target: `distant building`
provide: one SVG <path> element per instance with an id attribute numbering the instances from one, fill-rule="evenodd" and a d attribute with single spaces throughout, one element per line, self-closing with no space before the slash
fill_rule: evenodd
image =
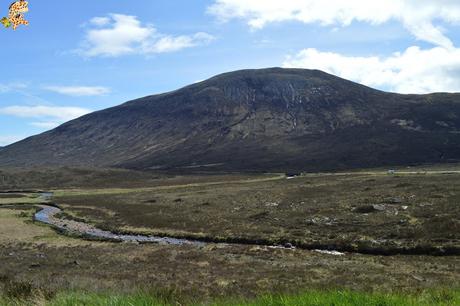
<path id="1" fill-rule="evenodd" d="M 394 175 L 396 172 L 396 170 L 391 169 L 389 170 L 388 171 L 389 176 L 390 175 Z"/>

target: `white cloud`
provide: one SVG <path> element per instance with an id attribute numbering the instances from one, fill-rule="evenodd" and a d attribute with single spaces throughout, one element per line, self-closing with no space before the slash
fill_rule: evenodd
<path id="1" fill-rule="evenodd" d="M 423 49 L 413 46 L 401 53 L 395 53 L 387 57 L 372 56 L 364 57 L 345 56 L 334 52 L 322 52 L 312 48 L 303 50 L 294 56 L 288 57 L 282 65 L 287 68 L 300 68 L 317 69 L 373 87 L 403 93 L 455 92 L 460 92 L 460 49 L 436 47 L 429 49 Z"/>
<path id="2" fill-rule="evenodd" d="M 333 29 L 347 26 L 356 21 L 376 25 L 391 21 L 400 22 L 415 38 L 435 45 L 431 50 L 413 46 L 404 51 L 384 56 L 348 56 L 332 52 L 323 52 L 313 48 L 303 50 L 294 56 L 289 57 L 284 63 L 283 67 L 293 67 L 318 69 L 374 87 L 404 93 L 424 93 L 438 91 L 460 91 L 460 49 L 456 48 L 444 29 L 438 24 L 460 25 L 460 0 L 389 0 L 381 1 L 359 0 L 253 0 L 214 0 L 214 4 L 208 8 L 208 12 L 225 21 L 237 18 L 247 21 L 248 25 L 255 30 L 260 29 L 271 23 L 291 21 L 329 26 Z"/>
<path id="3" fill-rule="evenodd" d="M 365 22 L 375 25 L 384 23 L 391 20 L 396 20 L 402 23 L 417 39 L 448 48 L 453 48 L 453 43 L 444 33 L 442 28 L 434 24 L 434 20 L 441 20 L 450 24 L 460 24 L 460 1 L 456 0 L 387 0 L 383 1 L 361 0 L 282 0 L 215 0 L 215 3 L 208 8 L 208 12 L 216 16 L 224 22 L 234 18 L 247 20 L 250 27 L 254 29 L 260 29 L 270 23 L 288 21 L 297 21 L 305 23 L 318 23 L 325 26 L 346 26 L 355 21 Z"/>
<path id="4" fill-rule="evenodd" d="M 91 25 L 92 24 L 98 26 L 103 26 L 109 24 L 111 20 L 107 17 L 95 17 L 90 20 Z"/>
<path id="5" fill-rule="evenodd" d="M 0 135 L 0 146 L 5 146 L 14 143 L 23 139 L 27 137 L 26 136 L 16 135 Z"/>
<path id="6" fill-rule="evenodd" d="M 104 95 L 110 93 L 110 89 L 105 87 L 96 86 L 90 87 L 92 86 L 45 86 L 44 89 L 50 91 L 65 95 L 74 96 L 97 96 Z"/>
<path id="7" fill-rule="evenodd" d="M 56 121 L 40 121 L 36 122 L 31 122 L 30 125 L 41 128 L 48 130 L 48 129 L 52 129 L 62 124 L 62 122 Z"/>
<path id="8" fill-rule="evenodd" d="M 177 36 L 166 36 L 162 37 L 149 46 L 149 43 L 145 44 L 143 49 L 145 53 L 162 53 L 179 51 L 179 50 L 196 46 L 206 44 L 214 40 L 214 37 L 206 33 L 201 32 L 189 36 L 185 35 Z"/>
<path id="9" fill-rule="evenodd" d="M 131 54 L 150 54 L 179 51 L 179 50 L 204 44 L 212 40 L 212 36 L 206 33 L 198 33 L 190 35 L 179 35 L 181 36 L 168 35 L 160 33 L 150 24 L 143 24 L 138 20 L 136 16 L 131 16 L 120 14 L 110 14 L 109 17 L 96 17 L 90 20 L 89 24 L 95 26 L 87 30 L 82 48 L 77 52 L 86 57 L 104 56 L 114 57 Z"/>
<path id="10" fill-rule="evenodd" d="M 82 116 L 91 112 L 91 110 L 83 108 L 77 107 L 49 106 L 44 106 L 40 105 L 36 106 L 16 106 L 12 106 L 4 107 L 0 108 L 0 115 L 6 115 L 18 117 L 23 118 L 31 118 L 39 120 L 29 123 L 32 125 L 44 128 L 52 128 L 57 126 L 65 122 L 76 118 Z"/>
<path id="11" fill-rule="evenodd" d="M 0 83 L 0 93 L 6 93 L 12 91 L 23 89 L 27 87 L 27 85 L 23 83 L 10 83 L 4 84 Z"/>
<path id="12" fill-rule="evenodd" d="M 92 56 L 118 56 L 133 53 L 135 53 L 137 48 L 145 41 L 155 33 L 155 29 L 151 26 L 142 26 L 139 20 L 134 16 L 130 16 L 117 14 L 113 14 L 108 24 L 106 28 L 89 29 L 86 34 L 86 48 L 82 51 L 84 55 L 91 57 Z"/>

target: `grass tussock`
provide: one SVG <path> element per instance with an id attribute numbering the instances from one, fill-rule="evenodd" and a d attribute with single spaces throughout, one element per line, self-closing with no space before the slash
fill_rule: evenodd
<path id="1" fill-rule="evenodd" d="M 455 290 L 446 289 L 442 290 L 436 290 L 426 291 L 416 294 L 388 293 L 366 293 L 350 291 L 311 291 L 296 295 L 267 295 L 251 300 L 242 300 L 226 299 L 204 302 L 199 302 L 187 301 L 182 298 L 177 299 L 171 294 L 165 294 L 161 292 L 156 292 L 129 294 L 125 295 L 117 294 L 75 293 L 60 293 L 48 300 L 42 293 L 35 301 L 29 297 L 25 299 L 8 297 L 0 300 L 1 305 L 21 306 L 26 305 L 61 306 L 123 306 L 127 305 L 138 306 L 196 305 L 227 306 L 317 306 L 328 305 L 359 306 L 363 305 L 372 306 L 434 306 L 438 305 L 443 306 L 460 305 L 460 290 Z"/>
<path id="2" fill-rule="evenodd" d="M 55 297 L 56 293 L 52 290 L 46 288 L 40 287 L 35 286 L 32 282 L 26 281 L 20 281 L 11 279 L 7 277 L 2 276 L 3 288 L 2 292 L 4 297 L 0 297 L 0 305 L 10 305 L 14 306 L 31 305 L 47 305 L 47 301 L 51 300 Z"/>

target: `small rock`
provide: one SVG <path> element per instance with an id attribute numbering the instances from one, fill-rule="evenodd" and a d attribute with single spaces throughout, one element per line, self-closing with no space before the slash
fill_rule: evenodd
<path id="1" fill-rule="evenodd" d="M 372 205 L 373 209 L 377 211 L 384 211 L 386 209 L 384 205 L 376 204 L 377 205 Z"/>
<path id="2" fill-rule="evenodd" d="M 414 275 L 411 277 L 418 281 L 420 281 L 421 282 L 426 280 L 422 279 L 424 278 Z"/>
<path id="3" fill-rule="evenodd" d="M 262 250 L 263 249 L 259 246 L 255 246 L 251 248 L 248 250 L 251 252 L 257 252 Z"/>
<path id="4" fill-rule="evenodd" d="M 319 216 L 317 217 L 316 217 L 309 219 L 306 220 L 306 223 L 310 225 L 332 225 L 336 223 L 338 221 L 334 218 L 332 218 Z"/>
<path id="5" fill-rule="evenodd" d="M 384 199 L 385 203 L 392 204 L 398 204 L 402 203 L 402 199 L 398 197 L 389 197 Z"/>

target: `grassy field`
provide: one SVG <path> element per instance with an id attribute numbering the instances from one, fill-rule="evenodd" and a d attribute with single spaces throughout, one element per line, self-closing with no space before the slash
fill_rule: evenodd
<path id="1" fill-rule="evenodd" d="M 300 246 L 333 246 L 347 250 L 377 250 L 381 252 L 407 249 L 424 254 L 431 249 L 460 250 L 460 174 L 438 174 L 422 175 L 357 174 L 342 176 L 317 175 L 292 179 L 254 180 L 250 183 L 229 181 L 217 184 L 203 184 L 136 189 L 64 190 L 57 192 L 55 199 L 69 215 L 85 219 L 99 227 L 117 232 L 126 232 L 169 235 L 179 237 L 207 238 L 214 241 L 236 241 L 276 243 L 287 242 Z"/>
<path id="2" fill-rule="evenodd" d="M 0 194 L 0 205 L 5 204 L 37 204 L 41 202 L 40 198 L 39 198 L 35 195 L 24 194 L 18 193 L 11 193 L 9 194 Z"/>
<path id="3" fill-rule="evenodd" d="M 460 256 L 400 255 L 389 256 L 348 253 L 335 256 L 310 250 L 277 248 L 266 245 L 211 243 L 201 246 L 140 244 L 87 241 L 58 234 L 49 227 L 31 222 L 35 204 L 43 200 L 29 194 L 0 194 L 0 295 L 4 297 L 0 304 L 15 298 L 42 300 L 42 305 L 130 305 L 157 305 L 163 303 L 234 305 L 398 305 L 458 305 L 460 281 Z M 64 208 L 66 213 L 107 229 L 144 233 L 165 233 L 178 236 L 214 237 L 224 241 L 236 238 L 256 242 L 260 240 L 271 242 L 287 241 L 328 245 L 369 245 L 381 250 L 394 246 L 408 248 L 421 245 L 440 248 L 457 247 L 459 243 L 459 224 L 460 174 L 388 175 L 381 171 L 373 174 L 313 175 L 288 180 L 277 175 L 172 176 L 137 182 L 133 185 L 117 185 L 122 176 L 116 175 L 112 182 L 109 171 L 106 177 L 96 172 L 97 179 L 91 184 L 90 173 L 84 187 L 75 182 L 53 185 L 56 195 L 52 200 Z M 39 173 L 36 177 L 49 177 L 44 182 L 32 179 L 26 189 L 46 189 L 51 179 L 49 173 Z M 18 182 L 26 180 L 19 173 L 30 173 L 22 169 L 16 173 Z M 129 174 L 140 178 L 153 174 Z"/>
<path id="4" fill-rule="evenodd" d="M 78 168 L 65 168 L 4 168 L 0 169 L 0 191 L 5 190 L 23 190 L 58 189 L 62 188 L 69 189 L 73 189 L 113 188 L 117 189 L 136 188 L 147 188 L 161 186 L 169 186 L 173 185 L 210 183 L 218 181 L 238 180 L 265 177 L 265 175 L 249 174 L 189 174 L 185 175 L 177 174 L 135 171 L 120 169 Z"/>
<path id="5" fill-rule="evenodd" d="M 384 294 L 380 293 L 364 293 L 349 291 L 336 291 L 311 291 L 300 294 L 292 295 L 267 295 L 254 299 L 225 299 L 209 301 L 205 304 L 212 306 L 310 306 L 331 305 L 354 306 L 438 306 L 443 306 L 460 305 L 460 290 L 434 290 L 423 292 L 416 294 L 388 293 Z M 115 293 L 109 294 L 74 293 L 61 293 L 48 300 L 42 296 L 28 299 L 24 297 L 21 299 L 7 298 L 0 301 L 1 305 L 24 306 L 34 303 L 45 306 L 121 306 L 132 305 L 153 306 L 176 305 L 203 305 L 203 303 L 188 300 L 178 299 L 168 293 L 162 292 L 156 292 L 144 293 L 146 292 L 127 295 L 120 295 Z"/>

